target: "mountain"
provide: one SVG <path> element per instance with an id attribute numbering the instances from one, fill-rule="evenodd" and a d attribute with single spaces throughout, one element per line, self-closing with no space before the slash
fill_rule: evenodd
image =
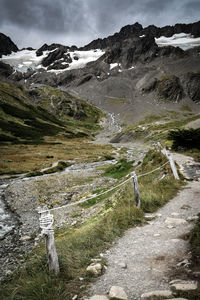
<path id="1" fill-rule="evenodd" d="M 117 119 L 123 123 L 131 123 L 139 120 L 149 113 L 160 113 L 167 109 L 179 109 L 184 105 L 189 105 L 191 109 L 199 111 L 200 93 L 200 67 L 199 63 L 200 41 L 200 21 L 192 24 L 177 24 L 173 26 L 167 26 L 160 28 L 153 25 L 143 28 L 141 24 L 137 23 L 123 27 L 119 32 L 104 39 L 98 39 L 79 49 L 75 46 L 65 46 L 58 44 L 44 45 L 37 50 L 24 49 L 2 59 L 0 67 L 0 75 L 14 81 L 31 86 L 42 84 L 54 87 L 58 87 L 78 97 L 85 99 L 104 110 L 115 114 Z"/>

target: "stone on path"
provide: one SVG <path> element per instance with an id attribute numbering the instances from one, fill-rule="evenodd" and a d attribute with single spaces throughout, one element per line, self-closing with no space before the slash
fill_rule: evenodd
<path id="1" fill-rule="evenodd" d="M 89 300 L 108 300 L 108 298 L 104 295 L 95 295 L 91 297 L 90 296 Z"/>
<path id="2" fill-rule="evenodd" d="M 156 237 L 159 237 L 160 235 L 161 234 L 157 233 L 152 236 Z"/>
<path id="3" fill-rule="evenodd" d="M 174 212 L 170 214 L 173 216 L 179 216 L 181 214 L 179 213 Z"/>
<path id="4" fill-rule="evenodd" d="M 172 292 L 169 290 L 155 290 L 157 291 L 153 291 L 145 293 L 141 295 L 141 299 L 155 299 L 157 296 L 160 300 L 160 298 L 166 299 L 170 299 L 172 296 Z"/>
<path id="5" fill-rule="evenodd" d="M 102 265 L 100 263 L 94 264 L 96 263 L 93 263 L 87 267 L 86 271 L 96 276 L 100 275 L 102 270 Z"/>
<path id="6" fill-rule="evenodd" d="M 151 221 L 157 217 L 153 214 L 149 214 L 147 213 L 145 214 L 145 218 L 147 221 Z"/>
<path id="7" fill-rule="evenodd" d="M 20 241 L 24 241 L 22 242 L 27 241 L 31 240 L 31 237 L 27 235 L 25 235 L 21 237 L 20 240 Z"/>
<path id="8" fill-rule="evenodd" d="M 198 218 L 198 216 L 191 216 L 187 218 L 188 223 L 189 222 L 196 221 Z"/>
<path id="9" fill-rule="evenodd" d="M 119 265 L 118 266 L 122 268 L 122 269 L 126 269 L 127 267 L 127 266 L 126 262 L 121 262 L 117 264 Z"/>
<path id="10" fill-rule="evenodd" d="M 179 225 L 187 223 L 187 221 L 183 219 L 178 218 L 174 218 L 168 217 L 165 221 L 165 223 L 170 225 L 171 224 Z"/>
<path id="11" fill-rule="evenodd" d="M 118 286 L 112 286 L 110 289 L 109 294 L 109 298 L 114 300 L 115 299 L 123 300 L 127 300 L 128 298 L 123 288 Z"/>
<path id="12" fill-rule="evenodd" d="M 171 229 L 176 228 L 172 225 L 168 225 L 167 228 L 169 229 Z"/>
<path id="13" fill-rule="evenodd" d="M 170 287 L 173 292 L 178 292 L 193 291 L 197 290 L 198 286 L 197 287 L 197 282 L 195 281 L 180 281 L 182 282 L 173 283 Z"/>

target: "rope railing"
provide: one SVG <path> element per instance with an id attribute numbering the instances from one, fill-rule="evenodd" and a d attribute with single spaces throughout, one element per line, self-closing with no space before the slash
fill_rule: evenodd
<path id="1" fill-rule="evenodd" d="M 73 206 L 80 204 L 81 204 L 88 201 L 99 197 L 114 190 L 128 182 L 129 180 L 133 179 L 133 175 L 131 175 L 128 179 L 117 185 L 99 194 L 92 197 L 91 197 L 77 201 L 75 201 L 72 203 L 71 203 L 57 207 L 51 208 L 52 209 L 43 210 L 43 212 L 59 210 L 59 209 L 68 207 Z M 168 161 L 161 166 L 149 172 L 142 174 L 137 175 L 137 178 L 148 175 L 160 169 L 170 162 Z"/>
<path id="2" fill-rule="evenodd" d="M 140 208 L 140 197 L 138 183 L 138 178 L 148 175 L 161 169 L 169 163 L 172 169 L 175 178 L 178 179 L 178 175 L 177 173 L 175 164 L 170 154 L 167 153 L 166 149 L 164 149 L 164 153 L 169 160 L 159 167 L 155 169 L 145 173 L 137 175 L 135 171 L 138 169 L 139 166 L 134 169 L 136 170 L 131 173 L 129 178 L 115 186 L 97 195 L 90 197 L 61 206 L 49 209 L 44 207 L 37 210 L 40 215 L 40 227 L 42 230 L 41 234 L 45 236 L 48 261 L 49 265 L 49 270 L 54 272 L 55 274 L 59 274 L 59 266 L 57 254 L 55 245 L 54 240 L 53 219 L 53 215 L 50 214 L 50 212 L 54 211 L 68 207 L 77 205 L 99 197 L 112 191 L 116 189 L 125 184 L 132 179 L 133 180 L 134 192 L 135 197 L 136 207 Z M 162 147 L 160 143 L 157 144 L 161 152 Z"/>

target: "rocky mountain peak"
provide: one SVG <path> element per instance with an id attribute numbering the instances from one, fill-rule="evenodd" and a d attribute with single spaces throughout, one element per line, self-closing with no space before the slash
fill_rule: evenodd
<path id="1" fill-rule="evenodd" d="M 19 49 L 18 48 L 12 41 L 9 37 L 2 33 L 0 33 L 0 57 L 2 57 L 2 55 L 7 55 L 12 53 L 10 52 L 17 52 Z"/>
<path id="2" fill-rule="evenodd" d="M 140 35 L 140 34 L 143 29 L 142 25 L 137 22 L 135 24 L 131 25 L 127 25 L 121 28 L 120 33 L 119 31 L 119 36 L 130 37 L 130 35 Z"/>

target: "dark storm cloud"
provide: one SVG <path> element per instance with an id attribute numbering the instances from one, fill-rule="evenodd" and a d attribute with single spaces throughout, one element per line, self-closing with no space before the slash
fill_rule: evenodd
<path id="1" fill-rule="evenodd" d="M 40 30 L 51 31 L 55 32 L 64 30 L 69 26 L 69 30 L 75 27 L 76 18 L 76 14 L 82 10 L 79 1 L 69 0 L 66 1 L 62 0 L 50 1 L 52 0 L 1 0 L 0 24 L 11 23 L 16 25 L 20 27 L 35 28 L 39 28 Z"/>
<path id="2" fill-rule="evenodd" d="M 15 41 L 21 45 L 27 40 L 28 45 L 39 46 L 45 42 L 49 43 L 53 41 L 68 44 L 74 44 L 82 45 L 98 37 L 103 37 L 120 30 L 122 26 L 138 22 L 145 26 L 152 24 L 159 26 L 181 22 L 193 22 L 198 20 L 198 13 L 200 10 L 200 2 L 196 0 L 102 0 L 11 0 L 0 0 L 0 31 L 11 36 Z"/>

